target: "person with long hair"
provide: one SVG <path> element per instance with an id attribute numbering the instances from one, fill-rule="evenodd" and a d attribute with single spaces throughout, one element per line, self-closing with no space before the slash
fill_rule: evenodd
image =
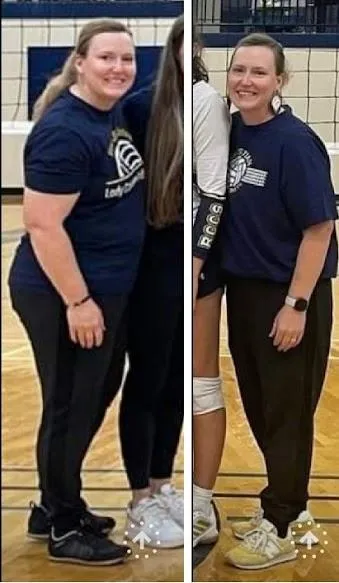
<path id="1" fill-rule="evenodd" d="M 202 49 L 200 40 L 195 32 L 193 42 L 193 176 L 193 419 L 193 445 L 194 457 L 193 480 L 193 545 L 213 542 L 218 536 L 215 512 L 212 503 L 212 494 L 220 464 L 224 443 L 226 427 L 226 415 L 219 368 L 219 330 L 221 310 L 222 284 L 219 271 L 218 228 L 225 200 L 230 126 L 230 116 L 226 102 L 209 83 L 208 73 L 202 59 Z"/>
<path id="2" fill-rule="evenodd" d="M 12 305 L 27 332 L 33 351 L 42 392 L 42 414 L 37 443 L 37 461 L 41 495 L 40 505 L 33 505 L 28 524 L 28 536 L 37 539 L 48 539 L 48 550 L 51 560 L 110 566 L 125 559 L 129 547 L 117 544 L 105 537 L 115 525 L 114 518 L 92 515 L 81 496 L 81 467 L 87 451 L 119 386 L 123 374 L 126 346 L 127 304 L 136 276 L 145 232 L 143 162 L 124 123 L 119 101 L 132 86 L 136 75 L 135 49 L 130 31 L 125 25 L 110 19 L 91 21 L 82 28 L 77 43 L 59 75 L 49 82 L 34 109 L 35 123 L 25 145 L 24 158 L 25 184 L 23 206 L 25 233 L 17 249 L 10 271 L 9 282 Z"/>
<path id="3" fill-rule="evenodd" d="M 239 568 L 248 569 L 263 568 L 297 558 L 294 543 L 305 543 L 307 532 L 314 527 L 314 520 L 307 509 L 309 480 L 313 446 L 314 416 L 322 390 L 329 354 L 332 323 L 332 295 L 331 278 L 336 277 L 338 266 L 338 248 L 335 230 L 337 215 L 336 202 L 331 178 L 329 157 L 325 145 L 309 126 L 293 115 L 289 107 L 282 103 L 281 91 L 289 78 L 283 48 L 276 40 L 265 34 L 251 34 L 240 41 L 234 51 L 228 71 L 227 88 L 229 98 L 239 111 L 233 114 L 229 171 L 227 209 L 221 220 L 222 267 L 226 289 L 229 346 L 244 408 L 252 431 L 265 461 L 268 484 L 260 493 L 261 507 L 250 521 L 235 522 L 232 526 L 233 534 L 244 541 L 227 553 L 227 561 Z"/>
<path id="4" fill-rule="evenodd" d="M 183 493 L 175 488 L 172 482 L 173 464 L 179 441 L 183 418 L 184 366 L 183 310 L 183 274 L 184 258 L 183 235 L 183 52 L 184 20 L 183 15 L 175 20 L 162 53 L 156 81 L 125 100 L 124 111 L 130 130 L 141 153 L 144 157 L 147 188 L 147 233 L 139 272 L 131 303 L 128 345 L 129 369 L 123 389 L 120 414 L 120 432 L 123 457 L 132 493 L 132 501 L 128 504 L 126 528 L 127 536 L 132 539 L 142 530 L 149 538 L 147 545 L 161 548 L 182 546 L 184 541 L 183 522 Z"/>

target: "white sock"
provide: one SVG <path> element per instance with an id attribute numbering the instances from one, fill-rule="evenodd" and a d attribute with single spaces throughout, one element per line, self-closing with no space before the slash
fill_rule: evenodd
<path id="1" fill-rule="evenodd" d="M 205 489 L 193 484 L 193 512 L 198 510 L 202 512 L 209 517 L 210 511 L 210 506 L 211 504 L 213 491 L 211 490 Z"/>

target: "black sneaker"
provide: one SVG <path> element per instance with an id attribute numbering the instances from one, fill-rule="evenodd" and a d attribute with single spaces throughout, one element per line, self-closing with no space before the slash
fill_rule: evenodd
<path id="1" fill-rule="evenodd" d="M 51 527 L 50 515 L 48 511 L 45 507 L 41 505 L 37 505 L 33 502 L 30 503 L 31 512 L 28 521 L 28 525 L 27 536 L 33 540 L 44 541 L 48 540 L 49 535 Z"/>
<path id="2" fill-rule="evenodd" d="M 73 530 L 60 537 L 55 537 L 54 528 L 52 528 L 49 538 L 48 544 L 49 558 L 54 561 L 76 563 L 80 564 L 100 566 L 111 565 L 123 562 L 131 552 L 128 546 L 116 544 L 112 540 L 98 536 L 82 529 Z"/>
<path id="3" fill-rule="evenodd" d="M 51 519 L 48 511 L 43 505 L 36 505 L 33 501 L 30 503 L 31 513 L 28 520 L 28 529 L 27 536 L 34 540 L 43 541 L 48 539 L 51 528 Z M 98 516 L 92 513 L 86 508 L 84 508 L 80 522 L 84 529 L 97 535 L 108 536 L 114 528 L 116 523 L 114 519 L 110 517 Z"/>
<path id="4" fill-rule="evenodd" d="M 113 530 L 117 522 L 111 517 L 105 516 L 101 516 L 94 514 L 87 509 L 86 507 L 83 511 L 80 523 L 84 530 L 86 530 L 98 536 L 108 536 Z"/>

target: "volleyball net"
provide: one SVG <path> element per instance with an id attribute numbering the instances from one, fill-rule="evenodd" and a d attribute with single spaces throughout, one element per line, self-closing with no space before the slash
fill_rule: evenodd
<path id="1" fill-rule="evenodd" d="M 34 102 L 48 80 L 52 75 L 59 71 L 68 53 L 75 44 L 80 30 L 84 23 L 94 18 L 111 17 L 121 21 L 130 27 L 137 49 L 137 57 L 138 73 L 136 85 L 153 72 L 157 65 L 160 49 L 164 45 L 173 19 L 183 12 L 183 0 L 90 0 L 86 1 L 72 0 L 5 0 L 2 4 L 2 119 L 6 121 L 25 121 L 30 119 Z"/>

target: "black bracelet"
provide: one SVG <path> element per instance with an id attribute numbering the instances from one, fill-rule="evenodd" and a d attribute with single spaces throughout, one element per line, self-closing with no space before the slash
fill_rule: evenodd
<path id="1" fill-rule="evenodd" d="M 79 301 L 73 303 L 68 305 L 68 307 L 72 307 L 72 308 L 81 306 L 83 304 L 89 300 L 90 298 L 91 300 L 91 295 L 87 295 Z"/>

